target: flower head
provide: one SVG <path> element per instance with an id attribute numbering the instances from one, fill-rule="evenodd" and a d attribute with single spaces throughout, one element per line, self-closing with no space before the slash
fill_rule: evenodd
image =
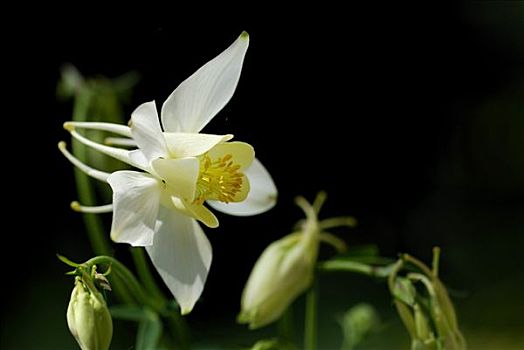
<path id="1" fill-rule="evenodd" d="M 110 237 L 116 242 L 128 243 L 134 246 L 145 246 L 155 266 L 180 305 L 183 313 L 189 313 L 201 293 L 210 267 L 212 254 L 210 244 L 197 221 L 209 227 L 218 227 L 218 220 L 206 204 L 219 211 L 234 215 L 254 215 L 270 209 L 276 202 L 276 188 L 269 174 L 255 156 L 254 148 L 245 142 L 230 141 L 234 136 L 199 133 L 231 98 L 236 88 L 249 42 L 249 36 L 244 31 L 230 47 L 198 70 L 176 88 L 163 104 L 160 119 L 154 101 L 142 104 L 132 113 L 129 126 L 105 123 L 68 122 L 64 126 L 77 140 L 101 152 L 132 165 L 141 171 L 121 170 L 110 174 L 94 169 L 79 161 L 67 151 L 63 142 L 58 146 L 67 158 L 86 173 L 109 184 L 113 191 L 113 204 L 97 207 L 84 207 L 75 202 L 74 208 L 81 211 L 92 212 L 114 211 Z M 137 146 L 134 150 L 100 144 L 88 139 L 76 131 L 83 128 L 104 130 L 124 136 L 111 141 L 115 144 Z"/>

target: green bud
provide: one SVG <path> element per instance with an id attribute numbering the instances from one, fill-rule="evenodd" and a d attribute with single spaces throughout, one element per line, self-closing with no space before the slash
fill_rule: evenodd
<path id="1" fill-rule="evenodd" d="M 314 270 L 318 249 L 318 240 L 314 239 L 309 235 L 302 232 L 291 234 L 274 242 L 267 247 L 257 261 L 248 280 L 242 295 L 241 304 L 241 312 L 238 318 L 239 323 L 248 323 L 251 329 L 259 328 L 277 320 L 292 302 L 310 286 L 313 280 Z"/>
<path id="2" fill-rule="evenodd" d="M 372 333 L 378 329 L 380 322 L 379 316 L 376 311 L 371 305 L 364 303 L 360 303 L 348 310 L 344 315 L 341 323 L 344 334 L 344 349 L 352 349 Z"/>
<path id="3" fill-rule="evenodd" d="M 82 350 L 107 350 L 111 342 L 113 327 L 110 313 L 103 297 L 92 285 L 90 281 L 85 284 L 80 278 L 76 278 L 75 284 L 67 310 L 67 320 L 70 331 L 76 340 Z"/>
<path id="4" fill-rule="evenodd" d="M 410 306 L 414 305 L 416 294 L 416 290 L 411 281 L 404 277 L 397 277 L 394 284 L 393 295 L 401 301 Z"/>
<path id="5" fill-rule="evenodd" d="M 319 246 L 321 241 L 334 245 L 338 249 L 345 249 L 345 244 L 334 236 L 321 230 L 332 227 L 352 225 L 355 223 L 354 219 L 350 220 L 346 217 L 327 219 L 319 223 L 318 214 L 326 198 L 325 192 L 320 192 L 312 205 L 302 197 L 297 197 L 295 201 L 305 214 L 306 219 L 298 222 L 296 226 L 297 231 L 286 236 L 270 244 L 263 252 L 255 264 L 244 289 L 241 300 L 241 311 L 238 317 L 238 323 L 247 323 L 252 330 L 269 324 L 279 319 L 292 302 L 312 285 L 317 261 Z"/>

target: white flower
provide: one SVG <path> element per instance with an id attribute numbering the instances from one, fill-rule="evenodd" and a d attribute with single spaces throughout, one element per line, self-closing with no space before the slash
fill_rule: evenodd
<path id="1" fill-rule="evenodd" d="M 67 151 L 63 142 L 58 146 L 70 161 L 90 176 L 109 183 L 113 191 L 113 204 L 99 207 L 84 207 L 76 203 L 72 204 L 75 209 L 86 212 L 104 212 L 113 211 L 111 237 L 114 241 L 128 243 L 134 246 L 145 246 L 156 268 L 180 305 L 182 314 L 190 312 L 201 293 L 210 267 L 212 256 L 211 246 L 196 219 L 209 227 L 218 227 L 218 219 L 203 203 L 223 212 L 239 216 L 260 214 L 274 206 L 277 194 L 276 188 L 269 174 L 258 160 L 254 158 L 254 148 L 248 144 L 241 142 L 229 142 L 234 135 L 216 135 L 199 133 L 212 118 L 222 109 L 232 96 L 237 85 L 249 40 L 248 34 L 244 32 L 232 45 L 179 85 L 163 104 L 160 123 L 154 101 L 142 104 L 132 113 L 130 126 L 104 123 L 67 122 L 64 126 L 79 142 L 131 165 L 143 171 L 122 170 L 109 174 L 92 168 L 82 163 Z M 137 149 L 131 150 L 95 143 L 77 132 L 80 128 L 105 130 L 125 137 L 111 140 L 114 145 L 137 145 Z"/>

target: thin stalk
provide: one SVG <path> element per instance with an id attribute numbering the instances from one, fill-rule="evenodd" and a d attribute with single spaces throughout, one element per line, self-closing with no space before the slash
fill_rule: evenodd
<path id="1" fill-rule="evenodd" d="M 163 293 L 157 285 L 153 277 L 149 266 L 145 256 L 144 249 L 139 247 L 135 247 L 130 249 L 134 262 L 137 272 L 139 278 L 141 282 L 145 288 L 150 294 L 160 298 L 164 298 Z"/>
<path id="2" fill-rule="evenodd" d="M 324 271 L 344 271 L 353 272 L 373 277 L 380 278 L 388 278 L 394 268 L 396 263 L 384 266 L 375 266 L 353 261 L 346 260 L 348 261 L 326 261 L 318 264 L 319 270 Z"/>
<path id="3" fill-rule="evenodd" d="M 294 326 L 293 307 L 292 303 L 286 310 L 282 316 L 277 323 L 277 327 L 279 342 L 283 343 L 286 349 L 288 348 L 293 348 L 292 345 L 294 342 Z"/>
<path id="4" fill-rule="evenodd" d="M 315 280 L 306 295 L 305 314 L 305 324 L 304 347 L 305 350 L 317 350 L 317 326 L 318 288 L 317 281 Z"/>

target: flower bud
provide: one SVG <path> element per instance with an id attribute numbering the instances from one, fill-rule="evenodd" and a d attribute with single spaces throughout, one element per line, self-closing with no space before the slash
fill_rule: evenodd
<path id="1" fill-rule="evenodd" d="M 318 248 L 318 241 L 309 235 L 301 232 L 291 234 L 270 244 L 264 251 L 256 263 L 248 280 L 241 299 L 241 312 L 238 318 L 239 323 L 248 323 L 251 329 L 262 327 L 278 319 L 292 302 L 296 298 L 308 288 L 312 283 Z"/>
<path id="2" fill-rule="evenodd" d="M 70 331 L 76 340 L 82 350 L 107 350 L 111 342 L 113 327 L 110 313 L 103 297 L 94 287 L 88 287 L 90 283 L 84 284 L 79 277 L 77 278 L 67 310 L 67 320 Z"/>
<path id="3" fill-rule="evenodd" d="M 350 217 L 341 217 L 326 219 L 319 222 L 318 215 L 327 195 L 321 191 L 317 196 L 313 204 L 308 203 L 303 197 L 297 197 L 295 202 L 302 209 L 306 216 L 306 220 L 300 220 L 295 227 L 299 227 L 297 231 L 286 236 L 270 244 L 263 252 L 255 264 L 244 289 L 241 300 L 241 311 L 238 317 L 238 323 L 248 323 L 251 329 L 259 328 L 279 319 L 292 302 L 312 285 L 320 241 L 327 243 L 340 251 L 345 249 L 345 243 L 325 230 L 329 228 L 355 225 L 355 219 Z"/>
<path id="4" fill-rule="evenodd" d="M 341 321 L 344 337 L 344 344 L 343 349 L 353 349 L 367 337 L 378 329 L 380 324 L 379 316 L 375 309 L 370 305 L 365 303 L 361 303 L 354 306 L 345 313 Z"/>

